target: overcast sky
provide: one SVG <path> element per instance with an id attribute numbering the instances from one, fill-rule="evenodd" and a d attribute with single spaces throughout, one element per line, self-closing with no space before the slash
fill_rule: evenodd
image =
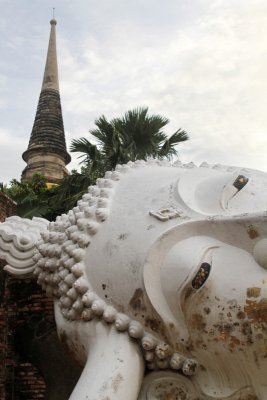
<path id="1" fill-rule="evenodd" d="M 166 132 L 171 134 L 180 127 L 189 133 L 191 140 L 179 147 L 180 160 L 184 162 L 193 161 L 198 164 L 203 161 L 256 168 L 267 172 L 267 0 L 53 0 L 0 0 L 1 11 L 0 24 L 0 181 L 7 182 L 13 178 L 19 179 L 25 165 L 20 156 L 27 149 L 40 91 L 46 56 L 53 7 L 56 8 L 59 75 L 66 139 L 69 147 L 71 139 L 88 135 L 88 130 L 94 128 L 94 120 L 104 113 L 109 118 L 123 115 L 127 110 L 139 106 L 148 106 L 151 113 L 157 113 L 169 118 L 171 122 Z M 68 169 L 76 167 L 78 162 L 73 161 Z"/>

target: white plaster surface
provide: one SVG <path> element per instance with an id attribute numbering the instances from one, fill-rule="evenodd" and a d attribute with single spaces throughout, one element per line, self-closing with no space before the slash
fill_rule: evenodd
<path id="1" fill-rule="evenodd" d="M 35 257 L 35 274 L 46 293 L 54 297 L 58 332 L 76 358 L 86 367 L 70 399 L 86 399 L 95 400 L 106 399 L 151 400 L 174 399 L 266 400 L 267 342 L 267 282 L 266 259 L 267 223 L 267 175 L 257 171 L 216 166 L 173 166 L 167 163 L 152 161 L 131 163 L 126 166 L 119 166 L 97 182 L 69 213 L 60 217 L 41 233 L 42 238 L 37 244 L 38 251 Z M 151 371 L 144 379 L 144 366 Z"/>

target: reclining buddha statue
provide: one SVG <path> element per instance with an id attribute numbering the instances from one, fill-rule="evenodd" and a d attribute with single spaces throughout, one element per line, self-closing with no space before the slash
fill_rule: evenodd
<path id="1" fill-rule="evenodd" d="M 91 186 L 74 208 L 51 222 L 41 219 L 25 220 L 18 217 L 10 217 L 0 225 L 0 258 L 7 260 L 6 271 L 18 277 L 34 275 L 47 294 L 53 297 L 58 334 L 71 353 L 85 367 L 70 400 L 205 400 L 267 400 L 267 174 L 255 170 L 204 164 L 198 167 L 191 163 L 186 165 L 153 160 L 131 162 L 126 165 L 121 165 Z"/>

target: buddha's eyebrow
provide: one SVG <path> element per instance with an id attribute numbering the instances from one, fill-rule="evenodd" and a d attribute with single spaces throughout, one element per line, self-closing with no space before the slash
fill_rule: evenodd
<path id="1" fill-rule="evenodd" d="M 231 179 L 224 187 L 221 198 L 221 207 L 225 210 L 227 207 L 230 200 L 241 190 L 246 186 L 250 179 L 243 175 L 239 175 L 236 177 L 231 176 Z"/>

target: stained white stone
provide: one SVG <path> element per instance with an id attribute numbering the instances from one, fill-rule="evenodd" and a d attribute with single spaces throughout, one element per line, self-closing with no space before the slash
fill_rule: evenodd
<path id="1" fill-rule="evenodd" d="M 49 226 L 50 234 L 33 234 L 33 245 L 27 236 L 28 224 L 23 222 L 21 229 L 17 218 L 15 231 L 10 224 L 0 225 L 0 250 L 11 267 L 18 265 L 24 274 L 29 265 L 34 270 L 42 287 L 55 298 L 57 326 L 66 332 L 68 345 L 78 358 L 86 363 L 84 372 L 70 399 L 108 397 L 112 400 L 153 400 L 157 398 L 184 396 L 187 400 L 254 398 L 266 400 L 266 372 L 264 317 L 266 309 L 267 221 L 266 209 L 267 187 L 267 174 L 248 170 L 216 166 L 196 168 L 193 164 L 172 166 L 165 162 L 153 161 L 130 163 L 126 167 L 119 166 L 117 171 L 109 172 L 92 187 L 75 209 Z M 126 384 L 128 391 L 118 390 L 114 395 L 109 385 L 103 386 L 104 382 L 117 382 L 113 372 L 119 370 Z M 238 183 L 238 175 L 245 175 L 248 180 L 245 186 Z M 159 211 L 177 218 L 154 218 Z M 144 366 L 158 372 L 150 372 L 144 381 Z M 93 372 L 97 367 L 102 372 L 92 381 Z M 172 388 L 178 388 L 184 391 L 178 394 Z"/>

